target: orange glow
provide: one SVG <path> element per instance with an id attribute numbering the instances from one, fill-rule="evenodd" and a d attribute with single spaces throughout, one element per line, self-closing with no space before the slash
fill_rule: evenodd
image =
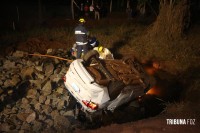
<path id="1" fill-rule="evenodd" d="M 150 75 L 154 75 L 157 70 L 153 67 L 145 67 L 145 71 Z"/>
<path id="2" fill-rule="evenodd" d="M 161 93 L 159 88 L 155 86 L 151 88 L 146 94 L 153 95 L 160 95 Z"/>

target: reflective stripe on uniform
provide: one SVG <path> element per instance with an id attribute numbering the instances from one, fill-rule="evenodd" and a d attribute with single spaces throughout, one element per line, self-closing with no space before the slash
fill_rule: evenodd
<path id="1" fill-rule="evenodd" d="M 97 42 L 93 42 L 92 44 L 89 44 L 94 47 L 96 43 Z"/>
<path id="2" fill-rule="evenodd" d="M 87 44 L 87 42 L 83 43 L 84 42 L 76 42 L 77 45 L 83 45 Z"/>
<path id="3" fill-rule="evenodd" d="M 81 31 L 75 31 L 75 34 L 87 34 Z"/>

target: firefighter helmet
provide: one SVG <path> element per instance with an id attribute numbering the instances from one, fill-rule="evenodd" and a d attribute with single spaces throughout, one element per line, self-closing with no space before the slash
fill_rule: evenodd
<path id="1" fill-rule="evenodd" d="M 103 50 L 103 46 L 99 46 L 98 49 L 99 52 L 102 52 Z"/>
<path id="2" fill-rule="evenodd" d="M 81 18 L 80 17 L 79 22 L 84 23 L 86 22 L 84 18 Z"/>

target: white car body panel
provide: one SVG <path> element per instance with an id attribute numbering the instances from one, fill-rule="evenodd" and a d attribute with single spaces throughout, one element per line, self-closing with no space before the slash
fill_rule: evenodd
<path id="1" fill-rule="evenodd" d="M 97 104 L 101 108 L 103 108 L 106 102 L 107 102 L 110 100 L 108 92 L 107 87 L 98 85 L 98 84 L 94 82 L 94 78 L 92 77 L 91 76 L 85 68 L 82 63 L 83 60 L 81 59 L 77 59 L 70 64 L 70 67 L 65 76 L 66 76 L 66 80 L 64 83 L 67 88 L 73 95 L 78 101 L 80 104 L 86 108 L 91 112 L 92 110 L 82 103 L 82 99 L 83 100 L 91 101 Z"/>

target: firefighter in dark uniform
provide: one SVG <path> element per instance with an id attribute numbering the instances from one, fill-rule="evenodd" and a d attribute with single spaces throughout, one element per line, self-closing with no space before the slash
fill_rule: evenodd
<path id="1" fill-rule="evenodd" d="M 88 51 L 88 41 L 87 36 L 88 38 L 89 33 L 85 27 L 84 28 L 84 24 L 86 21 L 82 18 L 79 19 L 79 24 L 75 29 L 75 33 L 76 43 L 77 47 L 76 45 L 77 51 L 77 58 L 81 58 L 82 52 L 84 53 L 82 54 L 86 54 Z"/>

